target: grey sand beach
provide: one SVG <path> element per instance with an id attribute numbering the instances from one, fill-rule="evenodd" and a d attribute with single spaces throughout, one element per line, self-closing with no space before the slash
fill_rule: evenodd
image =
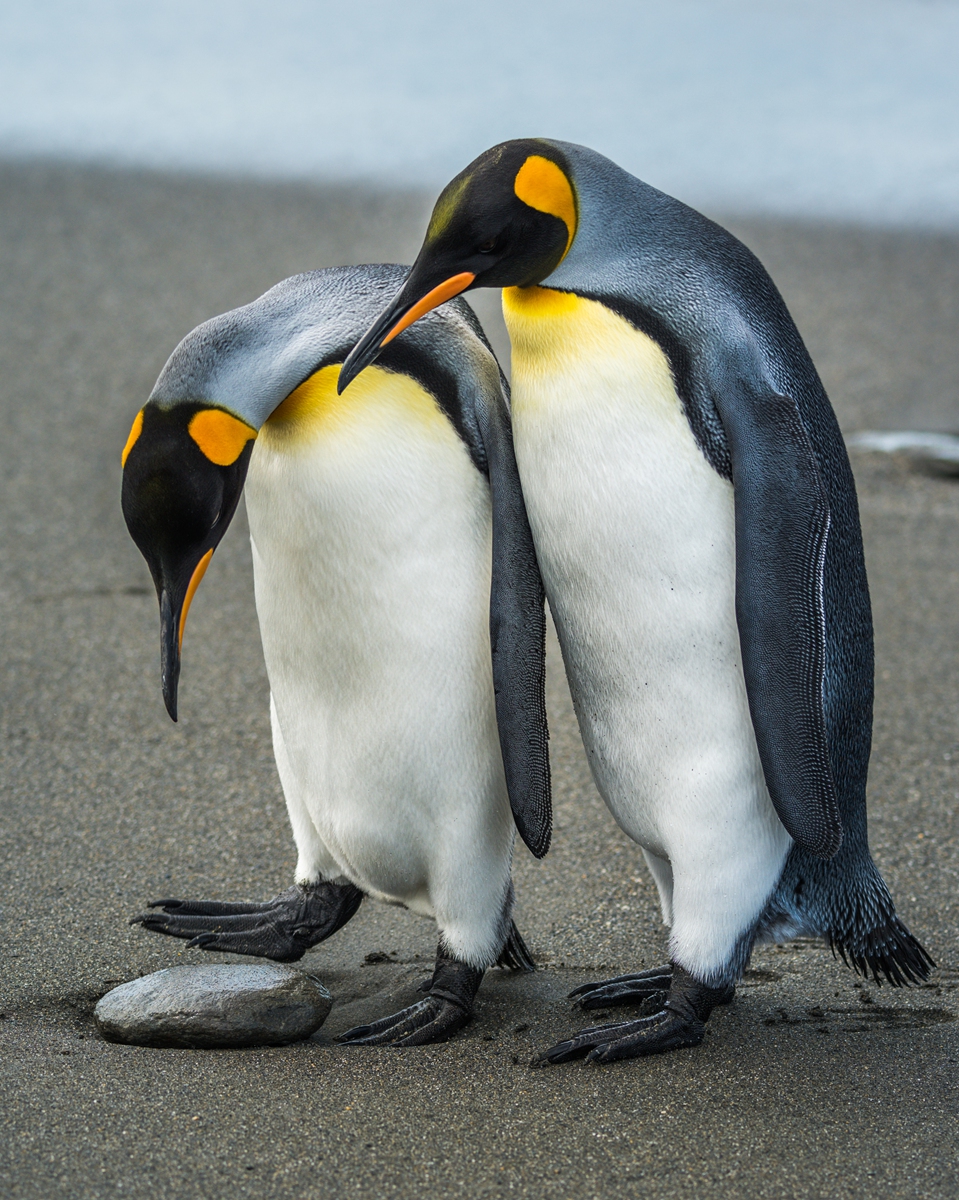
<path id="1" fill-rule="evenodd" d="M 542 968 L 531 977 L 492 972 L 481 989 L 477 1021 L 447 1046 L 407 1051 L 336 1048 L 334 1034 L 410 1001 L 434 954 L 434 926 L 409 914 L 367 902 L 346 929 L 302 960 L 336 1001 L 315 1039 L 284 1048 L 207 1052 L 108 1045 L 91 1023 L 95 1001 L 116 984 L 168 966 L 221 960 L 126 924 L 154 897 L 267 898 L 289 885 L 295 860 L 270 746 L 267 687 L 254 612 L 249 546 L 242 509 L 197 595 L 185 640 L 179 726 L 169 723 L 159 694 L 157 600 L 119 512 L 119 455 L 131 421 L 176 342 L 201 320 L 250 300 L 289 273 L 342 262 L 411 259 L 430 203 L 420 194 L 264 184 L 29 163 L 0 165 L 0 723 L 0 954 L 0 1189 L 13 1200 L 116 1197 L 556 1197 L 954 1197 L 959 1184 L 959 481 L 918 475 L 896 458 L 854 453 L 877 626 L 876 736 L 870 788 L 872 847 L 905 919 L 941 965 L 925 988 L 900 992 L 861 981 L 818 944 L 803 942 L 758 951 L 734 1005 L 715 1014 L 702 1049 L 603 1069 L 529 1070 L 530 1055 L 588 1022 L 564 997 L 581 981 L 662 962 L 666 942 L 640 852 L 614 825 L 591 784 L 555 644 L 551 645 L 550 695 L 555 806 L 554 850 L 541 864 L 516 851 L 517 921 Z M 758 220 L 727 222 L 761 257 L 786 295 L 845 429 L 959 429 L 959 236 Z M 499 350 L 505 348 L 495 296 L 477 301 Z"/>

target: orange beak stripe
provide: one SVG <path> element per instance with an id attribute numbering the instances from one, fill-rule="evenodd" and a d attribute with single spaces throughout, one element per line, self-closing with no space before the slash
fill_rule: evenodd
<path id="1" fill-rule="evenodd" d="M 190 580 L 181 612 L 178 635 L 178 647 L 182 650 L 182 643 L 187 617 L 192 600 L 212 558 L 213 551 L 211 548 L 201 559 L 197 565 Z"/>
<path id="2" fill-rule="evenodd" d="M 475 273 L 463 272 L 448 279 L 430 291 L 401 318 L 380 343 L 380 347 L 384 346 L 424 315 L 448 300 L 463 292 L 475 279 Z"/>

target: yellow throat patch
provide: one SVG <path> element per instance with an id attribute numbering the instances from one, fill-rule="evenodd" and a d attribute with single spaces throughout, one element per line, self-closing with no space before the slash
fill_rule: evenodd
<path id="1" fill-rule="evenodd" d="M 399 415 L 425 426 L 451 427 L 434 398 L 414 380 L 406 375 L 387 371 L 374 365 L 366 368 L 340 396 L 336 392 L 341 366 L 336 364 L 322 368 L 296 388 L 274 411 L 263 427 L 261 435 L 275 449 L 288 449 L 311 442 L 318 436 L 343 430 L 361 422 L 366 424 L 384 422 Z"/>
<path id="2" fill-rule="evenodd" d="M 583 393 L 592 397 L 590 403 L 601 403 L 600 397 L 624 391 L 646 400 L 657 396 L 671 413 L 682 411 L 667 357 L 660 345 L 598 301 L 541 286 L 503 289 L 503 309 L 512 348 L 514 411 L 545 408 L 556 402 L 556 378 L 581 379 Z"/>

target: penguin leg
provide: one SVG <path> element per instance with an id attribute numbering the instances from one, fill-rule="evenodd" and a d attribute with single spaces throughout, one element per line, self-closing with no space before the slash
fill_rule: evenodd
<path id="1" fill-rule="evenodd" d="M 340 1044 L 359 1046 L 386 1046 L 407 1047 L 441 1043 L 447 1040 L 472 1020 L 474 999 L 485 972 L 451 956 L 441 941 L 437 953 L 435 967 L 426 998 L 399 1012 L 368 1025 L 357 1026 L 339 1037 Z"/>
<path id="2" fill-rule="evenodd" d="M 282 962 L 295 962 L 310 948 L 326 939 L 347 923 L 356 912 L 364 894 L 351 883 L 341 884 L 322 880 L 315 883 L 296 884 L 266 903 L 242 902 L 193 901 L 168 899 L 150 902 L 149 908 L 156 910 L 134 917 L 130 923 L 173 937 L 188 939 L 190 946 L 212 951 L 259 956 Z"/>
<path id="3" fill-rule="evenodd" d="M 657 1000 L 647 1005 L 655 1010 L 637 1020 L 583 1029 L 578 1035 L 552 1047 L 535 1058 L 532 1065 L 544 1066 L 567 1062 L 583 1056 L 588 1063 L 603 1064 L 618 1060 L 639 1057 L 699 1045 L 704 1037 L 706 1021 L 714 1007 L 731 1002 L 735 993 L 733 985 L 713 989 L 698 981 L 678 964 L 673 962 L 668 992 L 662 1007 L 655 1011 Z"/>

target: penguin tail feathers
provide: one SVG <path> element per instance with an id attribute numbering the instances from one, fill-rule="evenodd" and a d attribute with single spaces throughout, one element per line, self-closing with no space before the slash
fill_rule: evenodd
<path id="1" fill-rule="evenodd" d="M 833 954 L 865 978 L 871 977 L 880 986 L 884 980 L 894 987 L 917 985 L 926 980 L 936 964 L 926 950 L 894 913 L 888 916 L 883 924 L 874 928 L 864 935 L 849 937 L 832 931 L 826 936 Z"/>
<path id="2" fill-rule="evenodd" d="M 509 970 L 531 972 L 536 970 L 536 966 L 531 954 L 514 921 L 511 920 L 506 940 L 495 965 Z"/>

